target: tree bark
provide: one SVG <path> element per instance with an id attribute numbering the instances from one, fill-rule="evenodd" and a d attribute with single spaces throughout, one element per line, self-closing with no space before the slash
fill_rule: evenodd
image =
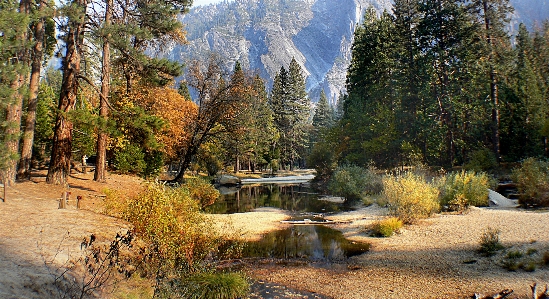
<path id="1" fill-rule="evenodd" d="M 104 126 L 106 124 L 109 112 L 107 100 L 108 100 L 110 88 L 110 34 L 106 35 L 103 39 L 102 75 L 102 80 L 101 91 L 99 116 L 102 118 Z M 93 180 L 101 182 L 105 181 L 106 171 L 106 155 L 107 135 L 103 128 L 100 128 L 97 141 L 97 161 Z M 106 3 L 104 26 L 109 27 L 112 22 L 112 12 L 113 0 L 107 0 Z"/>
<path id="2" fill-rule="evenodd" d="M 46 182 L 52 184 L 65 185 L 67 182 L 67 177 L 70 173 L 70 167 L 72 144 L 72 134 L 73 124 L 68 117 L 68 112 L 74 109 L 78 88 L 78 76 L 80 72 L 80 64 L 81 60 L 80 47 L 83 42 L 84 20 L 85 13 L 78 19 L 70 20 L 70 28 L 67 35 L 66 46 L 66 54 L 63 67 L 63 78 L 56 120 L 50 164 L 47 175 Z M 86 9 L 86 0 L 77 0 L 76 4 L 85 12 Z"/>
<path id="3" fill-rule="evenodd" d="M 31 72 L 29 86 L 29 97 L 24 129 L 19 167 L 17 175 L 18 179 L 30 179 L 30 170 L 36 120 L 36 114 L 40 77 L 41 67 L 43 56 L 44 34 L 44 19 L 42 16 L 36 24 L 34 28 L 34 38 L 35 44 L 32 53 Z M 40 0 L 40 13 L 45 10 L 47 3 L 45 0 Z"/>
<path id="4" fill-rule="evenodd" d="M 499 131 L 500 123 L 499 102 L 498 95 L 497 72 L 494 67 L 493 58 L 493 45 L 491 31 L 491 20 L 489 16 L 489 0 L 485 0 L 481 3 L 483 3 L 484 20 L 486 32 L 486 40 L 489 47 L 490 53 L 488 59 L 490 66 L 490 98 L 493 106 L 492 109 L 492 133 L 493 151 L 499 165 L 501 160 L 500 145 L 500 133 Z"/>
<path id="5" fill-rule="evenodd" d="M 20 88 L 23 86 L 25 76 L 21 74 L 16 77 L 18 77 L 11 85 L 11 87 L 14 91 L 14 102 L 8 105 L 6 111 L 6 121 L 8 126 L 5 132 L 8 137 L 6 143 L 7 149 L 14 157 L 9 159 L 7 167 L 3 172 L 5 186 L 12 186 L 15 182 L 17 170 L 17 160 L 16 156 L 19 149 L 19 137 L 22 114 L 23 96 L 20 92 Z"/>

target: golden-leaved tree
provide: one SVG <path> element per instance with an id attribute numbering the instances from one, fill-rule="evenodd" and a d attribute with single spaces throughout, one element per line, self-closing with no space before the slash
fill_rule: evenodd
<path id="1" fill-rule="evenodd" d="M 148 98 L 151 102 L 151 112 L 155 115 L 163 119 L 165 123 L 163 130 L 157 136 L 158 141 L 163 145 L 163 151 L 167 160 L 173 161 L 182 155 L 181 149 L 185 147 L 191 139 L 191 135 L 192 123 L 196 121 L 198 110 L 198 106 L 190 100 L 180 95 L 175 89 L 167 88 L 156 88 L 151 92 L 152 96 Z"/>

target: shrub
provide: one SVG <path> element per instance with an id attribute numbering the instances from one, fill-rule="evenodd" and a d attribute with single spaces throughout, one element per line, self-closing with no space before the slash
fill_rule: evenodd
<path id="1" fill-rule="evenodd" d="M 205 298 L 218 299 L 228 299 L 245 298 L 249 291 L 250 285 L 242 275 L 235 273 L 201 273 L 189 276 L 182 279 L 180 288 L 183 298 L 194 299 L 201 299 Z"/>
<path id="2" fill-rule="evenodd" d="M 215 251 L 217 243 L 220 239 L 216 233 L 213 224 L 201 213 L 198 201 L 191 198 L 189 190 L 183 187 L 172 188 L 159 184 L 149 183 L 143 191 L 135 197 L 130 199 L 123 217 L 133 225 L 135 234 L 144 242 L 144 255 L 149 257 L 145 265 L 151 269 L 144 269 L 149 273 L 160 273 L 166 278 L 168 273 L 177 272 L 193 272 L 199 268 L 202 261 L 211 253 Z"/>
<path id="3" fill-rule="evenodd" d="M 489 190 L 490 180 L 485 173 L 479 173 L 462 171 L 460 172 L 455 172 L 448 175 L 443 179 L 443 183 L 441 187 L 441 205 L 446 206 L 451 210 L 461 211 L 470 206 L 488 206 L 489 198 Z"/>
<path id="4" fill-rule="evenodd" d="M 141 174 L 146 178 L 153 178 L 159 175 L 161 170 L 164 165 L 164 155 L 161 151 L 153 150 L 152 151 L 148 151 L 144 154 L 144 158 L 145 166 Z"/>
<path id="5" fill-rule="evenodd" d="M 198 201 L 202 208 L 214 204 L 219 197 L 220 193 L 213 185 L 201 178 L 192 178 L 185 181 L 184 187 L 188 189 L 190 194 L 191 198 Z"/>
<path id="6" fill-rule="evenodd" d="M 320 181 L 326 180 L 332 175 L 334 171 L 337 167 L 337 158 L 333 151 L 334 145 L 327 142 L 317 142 L 314 146 L 310 154 L 307 159 L 307 166 L 316 169 L 316 179 Z"/>
<path id="7" fill-rule="evenodd" d="M 428 217 L 435 213 L 439 210 L 439 200 L 438 202 L 439 191 L 422 177 L 411 173 L 407 173 L 400 177 L 392 176 L 386 176 L 383 180 L 383 195 L 386 199 L 389 209 L 390 215 L 397 217 L 406 224 L 412 223 L 419 219 Z"/>
<path id="8" fill-rule="evenodd" d="M 145 156 L 140 147 L 132 144 L 129 144 L 123 148 L 116 151 L 114 159 L 114 166 L 118 172 L 125 174 L 130 173 L 140 174 L 144 171 L 146 167 Z"/>
<path id="9" fill-rule="evenodd" d="M 547 252 L 544 252 L 542 259 L 543 265 L 547 265 L 545 266 L 549 265 L 549 251 L 545 251 Z"/>
<path id="10" fill-rule="evenodd" d="M 521 264 L 515 259 L 505 259 L 502 263 L 502 267 L 507 270 L 510 271 L 517 271 L 521 266 Z"/>
<path id="11" fill-rule="evenodd" d="M 328 185 L 328 189 L 333 195 L 345 197 L 347 199 L 361 199 L 366 194 L 375 194 L 381 192 L 382 188 L 381 178 L 376 174 L 373 168 L 366 169 L 358 166 L 342 166 L 337 169 L 332 176 Z"/>
<path id="12" fill-rule="evenodd" d="M 505 247 L 500 243 L 499 238 L 500 230 L 488 227 L 482 235 L 480 239 L 480 245 L 479 252 L 486 255 L 486 256 L 490 256 L 494 255 L 497 251 L 501 250 Z"/>
<path id="13" fill-rule="evenodd" d="M 103 190 L 104 195 L 105 193 L 105 197 L 103 200 L 104 206 L 102 212 L 106 215 L 117 217 L 122 217 L 124 212 L 127 207 L 127 199 L 125 196 L 121 195 L 119 191 L 107 188 Z"/>
<path id="14" fill-rule="evenodd" d="M 533 261 L 527 261 L 526 264 L 523 264 L 521 265 L 523 270 L 525 270 L 527 272 L 534 272 L 537 268 L 537 264 Z"/>
<path id="15" fill-rule="evenodd" d="M 497 160 L 494 154 L 491 150 L 485 148 L 472 152 L 472 153 L 468 162 L 464 166 L 465 170 L 476 171 L 474 172 L 488 171 L 494 169 L 498 166 Z"/>
<path id="16" fill-rule="evenodd" d="M 395 232 L 398 232 L 400 228 L 402 228 L 403 224 L 401 220 L 395 217 L 391 217 L 383 220 L 378 221 L 374 223 L 373 223 L 371 228 L 374 234 L 374 235 L 382 237 L 388 237 L 392 236 Z"/>
<path id="17" fill-rule="evenodd" d="M 516 183 L 520 194 L 520 203 L 524 205 L 534 205 L 549 206 L 549 162 L 541 161 L 533 158 L 529 158 L 524 160 L 521 166 L 513 170 L 513 179 Z"/>
<path id="18" fill-rule="evenodd" d="M 509 259 L 518 259 L 522 258 L 524 254 L 520 251 L 511 251 L 507 253 L 506 258 Z"/>

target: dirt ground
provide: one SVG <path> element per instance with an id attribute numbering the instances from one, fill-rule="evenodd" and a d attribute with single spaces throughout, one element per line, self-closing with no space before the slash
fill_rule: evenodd
<path id="1" fill-rule="evenodd" d="M 117 219 L 99 214 L 101 207 L 102 190 L 106 188 L 122 190 L 140 190 L 140 180 L 134 177 L 113 175 L 109 176 L 106 183 L 97 183 L 93 181 L 93 174 L 71 176 L 69 180 L 69 188 L 45 184 L 45 172 L 39 172 L 29 181 L 17 183 L 14 187 L 7 187 L 7 198 L 5 203 L 0 202 L 0 298 L 54 298 L 59 297 L 52 284 L 54 277 L 68 265 L 68 261 L 79 258 L 81 254 L 80 245 L 84 238 L 94 234 L 98 241 L 112 240 L 117 233 L 127 230 L 127 224 Z M 70 192 L 69 203 L 66 209 L 59 209 L 59 200 L 64 191 Z M 75 200 L 77 196 L 82 196 L 81 209 L 77 210 Z"/>
<path id="2" fill-rule="evenodd" d="M 351 258 L 346 264 L 329 265 L 312 263 L 273 263 L 265 262 L 250 264 L 244 268 L 248 275 L 275 290 L 284 289 L 285 297 L 273 291 L 271 297 L 250 296 L 250 298 L 379 298 L 465 298 L 477 293 L 491 294 L 509 288 L 515 290 L 516 297 L 525 298 L 530 292 L 529 285 L 549 283 L 549 267 L 541 265 L 543 254 L 549 251 L 549 213 L 507 209 L 473 208 L 470 212 L 462 215 L 443 214 L 405 228 L 401 233 L 389 238 L 371 238 L 365 228 L 374 221 L 383 217 L 386 211 L 377 205 L 331 216 L 337 223 L 332 227 L 342 231 L 346 237 L 355 241 L 372 243 L 371 252 Z M 110 174 L 106 183 L 97 183 L 92 180 L 92 174 L 71 176 L 68 189 L 45 184 L 44 173 L 39 173 L 32 181 L 19 183 L 8 189 L 6 203 L 0 202 L 0 298 L 57 298 L 56 289 L 52 287 L 52 272 L 63 267 L 67 260 L 79 256 L 82 239 L 94 233 L 100 240 L 111 240 L 116 233 L 125 231 L 128 227 L 123 221 L 101 214 L 103 191 L 107 187 L 127 194 L 140 191 L 141 180 L 135 177 Z M 288 217 L 286 212 L 275 209 L 261 209 L 252 213 L 213 216 L 220 225 L 240 232 L 246 239 L 256 239 L 263 233 L 283 226 L 280 221 Z M 489 226 L 501 230 L 500 238 L 507 250 L 493 257 L 484 257 L 477 252 L 480 237 Z M 521 269 L 511 272 L 501 267 L 506 252 L 517 250 L 532 253 L 524 258 L 537 262 L 537 269 L 531 273 Z M 57 209 L 62 192 L 71 191 L 68 209 Z M 79 195 L 83 197 L 82 209 L 76 209 L 74 199 Z M 227 227 L 221 223 L 231 223 Z"/>

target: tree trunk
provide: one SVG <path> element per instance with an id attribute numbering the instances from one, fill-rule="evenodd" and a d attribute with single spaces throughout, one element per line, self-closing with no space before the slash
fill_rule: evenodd
<path id="1" fill-rule="evenodd" d="M 486 40 L 489 47 L 490 53 L 488 57 L 490 68 L 490 98 L 493 106 L 492 109 L 492 137 L 494 156 L 495 154 L 498 164 L 499 164 L 501 160 L 500 149 L 500 134 L 499 130 L 500 124 L 499 101 L 498 97 L 497 72 L 494 67 L 493 58 L 493 47 L 491 31 L 491 21 L 489 15 L 489 4 L 487 0 L 483 0 L 483 4 L 484 20 L 486 32 Z"/>
<path id="2" fill-rule="evenodd" d="M 22 113 L 23 96 L 19 89 L 23 86 L 25 75 L 18 75 L 16 80 L 11 85 L 11 87 L 14 91 L 14 103 L 8 104 L 6 111 L 6 121 L 8 124 L 6 131 L 7 141 L 6 143 L 8 152 L 15 157 L 10 157 L 6 168 L 3 172 L 5 186 L 10 186 L 15 183 L 17 168 L 17 160 L 16 156 L 19 149 L 19 138 Z"/>
<path id="3" fill-rule="evenodd" d="M 80 46 L 83 41 L 82 36 L 84 29 L 84 19 L 83 15 L 81 19 L 71 20 L 66 42 L 66 54 L 63 66 L 63 78 L 55 126 L 51 158 L 46 181 L 46 183 L 64 185 L 67 183 L 67 177 L 70 173 L 70 165 L 72 145 L 72 134 L 73 124 L 68 118 L 68 112 L 74 109 L 78 88 L 78 78 L 80 71 L 81 56 L 80 55 Z M 76 3 L 85 13 L 86 7 L 86 0 L 77 0 Z"/>
<path id="4" fill-rule="evenodd" d="M 19 167 L 17 175 L 18 179 L 30 179 L 30 170 L 36 120 L 36 113 L 40 78 L 41 66 L 43 57 L 44 31 L 44 18 L 41 18 L 36 24 L 34 28 L 34 39 L 35 43 L 32 54 L 31 71 L 29 87 L 29 97 L 23 137 L 21 152 L 21 157 L 19 163 Z M 45 0 L 40 0 L 40 12 L 44 11 L 47 4 Z"/>
<path id="5" fill-rule="evenodd" d="M 105 126 L 106 124 L 109 112 L 107 100 L 109 96 L 110 78 L 110 34 L 108 34 L 103 41 L 102 73 L 102 79 L 100 105 L 99 115 L 102 119 Z M 105 181 L 106 171 L 106 151 L 107 139 L 108 137 L 103 128 L 100 128 L 97 141 L 97 161 L 93 180 L 101 182 Z M 104 24 L 106 28 L 111 25 L 113 0 L 106 0 L 105 22 Z"/>

